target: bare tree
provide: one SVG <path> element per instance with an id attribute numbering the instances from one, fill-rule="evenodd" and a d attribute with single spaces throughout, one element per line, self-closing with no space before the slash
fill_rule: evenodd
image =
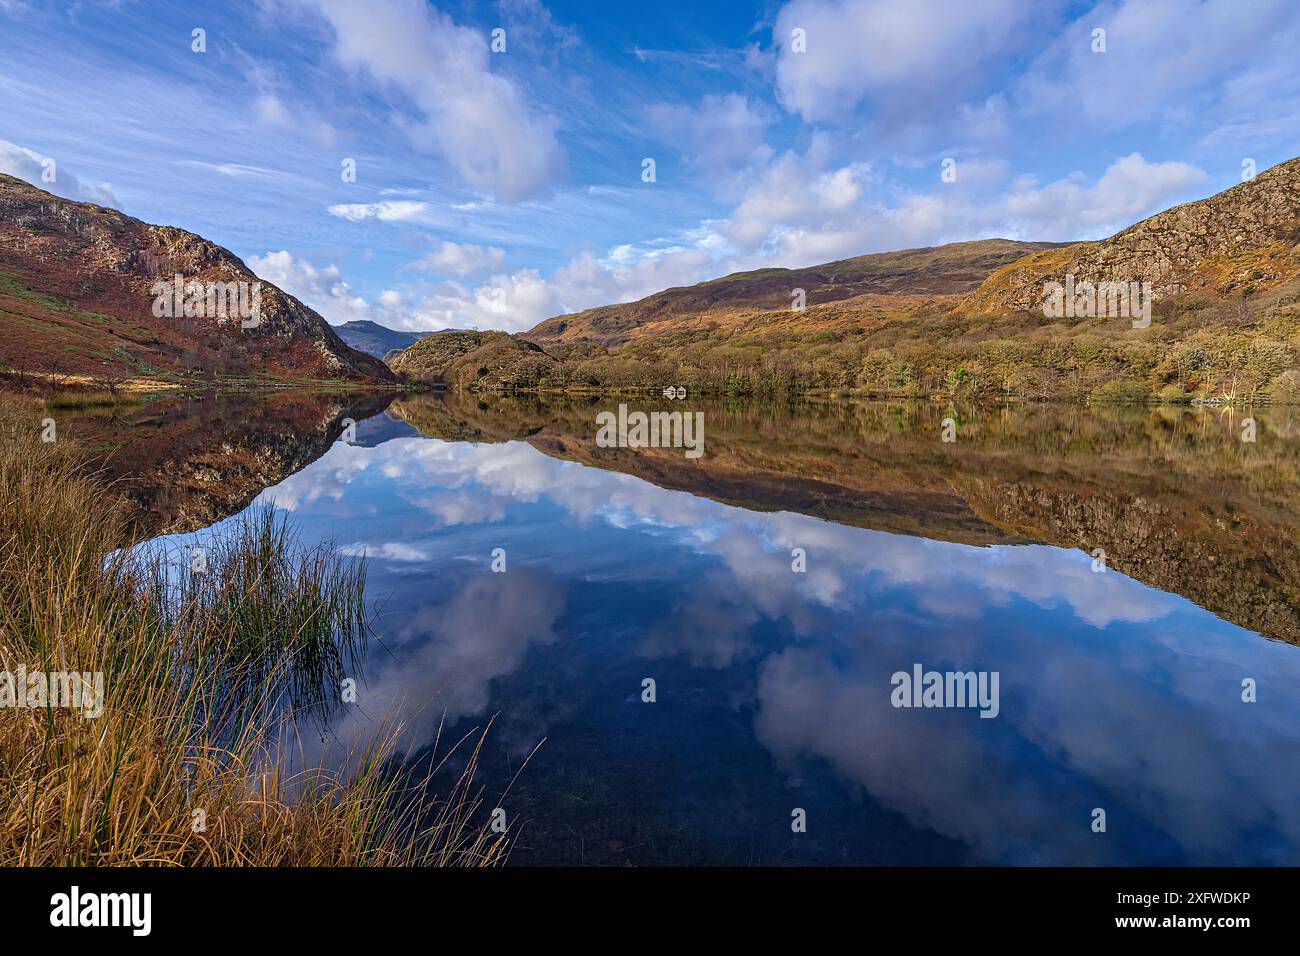
<path id="1" fill-rule="evenodd" d="M 107 390 L 112 398 L 116 398 L 121 387 L 131 379 L 124 361 L 121 365 L 109 365 L 90 376 L 91 382 L 97 387 Z"/>

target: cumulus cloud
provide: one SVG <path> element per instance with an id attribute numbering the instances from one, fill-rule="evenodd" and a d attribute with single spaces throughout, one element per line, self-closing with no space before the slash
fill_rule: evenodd
<path id="1" fill-rule="evenodd" d="M 884 192 L 868 165 L 824 166 L 813 152 L 802 155 L 787 153 L 774 162 L 750 188 L 729 218 L 716 227 L 739 251 L 754 253 L 775 265 L 800 266 L 866 253 L 996 236 L 1029 240 L 1058 241 L 1102 238 L 1186 196 L 1187 191 L 1207 181 L 1204 171 L 1183 162 L 1149 162 L 1138 152 L 1115 160 L 1093 184 L 1078 172 L 1042 186 L 1030 176 L 1016 179 L 1003 193 L 990 195 L 979 190 L 938 185 L 932 192 Z M 996 177 L 994 168 L 975 163 L 974 184 Z"/>
<path id="2" fill-rule="evenodd" d="M 345 556 L 369 558 L 381 560 L 401 562 L 421 562 L 430 560 L 430 552 L 401 542 L 384 542 L 376 543 L 355 542 L 337 548 L 338 553 Z"/>
<path id="3" fill-rule="evenodd" d="M 803 156 L 790 151 L 766 168 L 746 192 L 727 220 L 719 228 L 740 249 L 752 250 L 811 232 L 839 231 L 860 222 L 861 204 L 871 182 L 871 169 L 864 163 L 824 169 L 814 149 Z"/>
<path id="4" fill-rule="evenodd" d="M 450 17 L 421 0 L 389 0 L 359 5 L 351 0 L 307 0 L 330 22 L 335 34 L 334 56 L 345 66 L 376 82 L 383 90 L 400 92 L 421 114 L 407 128 L 415 140 L 439 151 L 468 185 L 487 190 L 510 202 L 543 192 L 562 174 L 566 159 L 555 135 L 556 120 L 530 107 L 518 85 L 489 69 L 489 41 L 479 31 L 457 25 Z"/>
<path id="5" fill-rule="evenodd" d="M 1031 6 L 1016 0 L 985 0 L 976 4 L 962 0 L 914 0 L 906 5 L 885 0 L 792 0 L 778 14 L 772 36 L 778 48 L 776 72 L 778 98 L 784 107 L 809 121 L 843 119 L 864 101 L 873 100 L 902 115 L 952 96 L 981 64 L 1007 49 L 1032 13 Z M 807 51 L 796 52 L 791 38 L 794 30 L 804 30 Z"/>
<path id="6" fill-rule="evenodd" d="M 400 320 L 404 329 L 452 327 L 524 331 L 551 316 L 615 302 L 631 301 L 670 286 L 697 282 L 711 276 L 716 266 L 711 252 L 697 249 L 680 249 L 659 254 L 642 255 L 628 262 L 596 258 L 588 252 L 578 256 L 546 277 L 534 268 L 493 275 L 477 285 L 449 282 L 430 291 Z"/>
<path id="7" fill-rule="evenodd" d="M 1236 0 L 1121 0 L 1101 3 L 1059 33 L 1051 44 L 1036 58 L 1018 85 L 1017 99 L 1025 109 L 1113 125 L 1151 124 L 1157 113 L 1177 112 L 1189 105 L 1180 97 L 1259 62 L 1273 41 L 1290 42 L 1281 55 L 1292 58 L 1298 37 L 1291 0 L 1258 0 L 1244 5 Z M 1092 32 L 1099 27 L 1106 30 L 1106 53 L 1093 53 Z"/>
<path id="8" fill-rule="evenodd" d="M 1204 171 L 1183 162 L 1150 162 L 1137 152 L 1117 159 L 1093 182 L 1079 172 L 1043 185 L 1030 177 L 1015 177 L 999 193 L 986 190 L 1003 182 L 1008 172 L 1000 163 L 976 160 L 959 163 L 959 185 L 939 185 L 929 192 L 886 191 L 884 180 L 867 164 L 836 165 L 818 140 L 805 153 L 785 152 L 760 172 L 727 218 L 703 223 L 679 237 L 681 241 L 617 246 L 602 257 L 584 251 L 546 276 L 533 267 L 491 274 L 476 283 L 462 279 L 499 267 L 505 256 L 498 248 L 446 242 L 412 265 L 436 274 L 463 277 L 419 289 L 414 295 L 387 289 L 372 307 L 353 294 L 334 267 L 318 270 L 278 252 L 273 267 L 283 273 L 289 289 L 334 321 L 363 314 L 393 328 L 416 330 L 447 327 L 525 331 L 546 318 L 608 304 L 633 301 L 669 287 L 687 285 L 733 272 L 766 267 L 801 267 L 869 253 L 991 237 L 1053 241 L 1103 238 L 1181 199 L 1208 179 Z"/>
<path id="9" fill-rule="evenodd" d="M 116 208 L 121 206 L 109 183 L 81 180 L 59 164 L 55 158 L 4 140 L 0 140 L 0 171 L 26 181 L 42 189 L 68 199 L 89 202 Z"/>
<path id="10" fill-rule="evenodd" d="M 474 244 L 460 244 L 448 241 L 441 241 L 436 249 L 412 263 L 411 267 L 441 275 L 449 273 L 462 276 L 490 271 L 500 267 L 504 261 L 505 255 L 504 251 L 497 247 L 485 247 Z"/>
<path id="11" fill-rule="evenodd" d="M 1003 199 L 999 212 L 1021 229 L 1029 227 L 1038 229 L 1041 235 L 1055 239 L 1071 233 L 1078 237 L 1092 238 L 1113 232 L 1116 226 L 1127 224 L 1144 212 L 1160 207 L 1189 188 L 1203 184 L 1208 178 L 1204 171 L 1184 162 L 1148 162 L 1137 152 L 1114 161 L 1091 187 L 1079 176 L 1071 176 L 1040 188 L 1033 178 L 1022 178 Z"/>
<path id="12" fill-rule="evenodd" d="M 268 251 L 264 256 L 253 256 L 248 259 L 248 265 L 257 275 L 299 299 L 334 324 L 372 318 L 370 307 L 362 297 L 356 294 L 344 280 L 337 265 L 330 265 L 319 269 L 306 260 L 294 257 L 289 251 Z"/>

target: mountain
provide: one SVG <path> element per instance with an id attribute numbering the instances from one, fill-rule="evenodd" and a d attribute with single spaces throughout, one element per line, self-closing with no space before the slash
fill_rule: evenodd
<path id="1" fill-rule="evenodd" d="M 560 343 L 593 342 L 607 347 L 661 332 L 712 321 L 719 329 L 745 328 L 754 315 L 763 315 L 796 328 L 815 324 L 820 313 L 792 311 L 793 290 L 803 289 L 808 306 L 852 301 L 863 311 L 903 312 L 921 307 L 934 307 L 974 289 L 996 269 L 1036 251 L 1053 249 L 1066 244 L 989 239 L 861 256 L 801 269 L 772 268 L 739 273 L 687 287 L 671 288 L 631 303 L 599 307 L 546 320 L 522 336 L 544 346 Z"/>
<path id="2" fill-rule="evenodd" d="M 351 349 L 315 311 L 255 274 L 231 252 L 194 234 L 175 227 L 151 225 L 112 209 L 57 197 L 14 177 L 0 174 L 0 365 L 18 371 L 185 381 L 200 377 L 247 381 L 394 380 L 393 374 L 377 359 Z"/>
<path id="3" fill-rule="evenodd" d="M 1179 205 L 1144 220 L 1103 241 L 1081 243 L 1033 254 L 995 271 L 958 308 L 969 315 L 1042 310 L 1045 284 L 1073 275 L 1075 282 L 1151 282 L 1154 302 L 1187 291 L 1258 294 L 1300 275 L 1300 157 L 1272 167 L 1250 180 L 1203 200 Z"/>
<path id="4" fill-rule="evenodd" d="M 634 302 L 550 318 L 520 336 L 543 347 L 558 363 L 539 380 L 544 388 L 583 390 L 655 389 L 682 384 L 691 391 L 766 394 L 825 391 L 938 400 L 1009 397 L 1121 403 L 1208 401 L 1217 403 L 1300 402 L 1300 159 L 1292 159 L 1212 197 L 1166 210 L 1101 241 L 1059 244 L 987 240 L 867 256 L 796 270 L 765 269 L 665 291 Z M 1120 302 L 1111 297 L 1121 285 L 1138 296 Z M 1043 307 L 1052 282 L 1062 287 Z M 798 310 L 797 290 L 803 290 L 805 308 Z"/>
<path id="5" fill-rule="evenodd" d="M 453 330 L 447 329 L 436 332 L 413 332 L 394 330 L 369 320 L 354 320 L 334 327 L 335 331 L 344 342 L 354 349 L 364 352 L 382 360 L 389 352 L 403 350 L 423 337 Z"/>

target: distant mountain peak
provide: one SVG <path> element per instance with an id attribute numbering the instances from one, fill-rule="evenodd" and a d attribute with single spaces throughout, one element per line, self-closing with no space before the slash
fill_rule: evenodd
<path id="1" fill-rule="evenodd" d="M 349 321 L 335 327 L 335 331 L 350 347 L 384 360 L 390 353 L 399 352 L 425 337 L 455 330 L 446 329 L 435 332 L 396 330 L 367 319 Z"/>

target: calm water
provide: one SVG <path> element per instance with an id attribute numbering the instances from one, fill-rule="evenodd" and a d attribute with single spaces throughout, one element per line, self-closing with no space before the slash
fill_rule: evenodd
<path id="1" fill-rule="evenodd" d="M 336 437 L 349 407 L 323 406 L 317 445 L 282 453 L 276 469 L 247 474 L 259 456 L 236 449 L 224 478 L 206 479 L 232 511 L 251 498 L 289 513 L 307 541 L 332 540 L 345 554 L 366 556 L 377 625 L 356 704 L 342 707 L 306 738 L 328 758 L 395 718 L 404 721 L 403 756 L 424 759 L 443 721 L 443 745 L 492 719 L 482 773 L 488 807 L 501 804 L 517 840 L 512 863 L 711 864 L 1300 864 L 1300 641 L 1295 500 L 1300 431 L 1286 415 L 1260 416 L 1257 442 L 1240 441 L 1240 415 L 1193 411 L 971 410 L 837 403 L 789 408 L 738 402 L 676 403 L 705 411 L 706 455 L 693 462 L 676 450 L 597 449 L 594 414 L 615 404 L 428 397 L 363 408 L 353 444 Z M 893 707 L 891 674 L 924 670 L 997 672 L 998 710 Z M 208 523 L 213 507 L 170 464 L 168 489 L 141 491 L 164 531 Z M 200 412 L 150 412 L 152 433 L 180 422 L 244 435 L 274 417 L 210 401 Z M 939 441 L 942 417 L 960 422 L 957 443 Z M 1257 702 L 1242 701 L 1246 678 L 1256 682 Z M 544 738 L 504 800 L 498 796 Z M 806 814 L 806 832 L 791 831 L 796 809 Z M 1105 810 L 1105 833 L 1092 831 L 1096 808 Z M 655 702 L 642 701 L 645 679 L 654 680 Z M 801 548 L 807 571 L 791 569 Z"/>

